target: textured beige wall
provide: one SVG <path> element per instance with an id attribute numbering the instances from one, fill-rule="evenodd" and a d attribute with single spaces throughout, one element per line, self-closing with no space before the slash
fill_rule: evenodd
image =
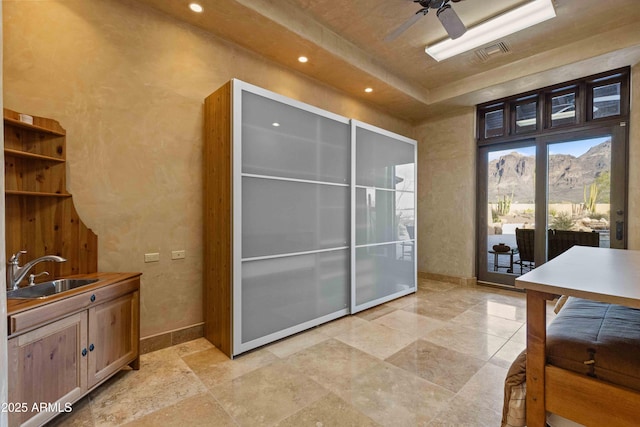
<path id="1" fill-rule="evenodd" d="M 640 63 L 632 67 L 631 83 L 631 112 L 629 134 L 629 179 L 628 202 L 628 249 L 640 250 Z"/>
<path id="2" fill-rule="evenodd" d="M 475 131 L 475 110 L 472 106 L 464 113 L 451 117 L 436 120 L 417 127 L 415 135 L 418 145 L 418 271 L 453 276 L 469 278 L 475 276 L 475 182 L 476 146 L 474 137 Z"/>
<path id="3" fill-rule="evenodd" d="M 57 119 L 67 131 L 68 186 L 82 220 L 99 236 L 99 270 L 104 271 L 142 271 L 142 337 L 201 323 L 202 255 L 202 107 L 204 98 L 231 78 L 238 78 L 345 116 L 354 118 L 409 136 L 413 130 L 409 124 L 379 112 L 341 93 L 204 32 L 129 0 L 4 1 L 5 62 L 4 99 L 7 107 L 18 111 Z M 147 252 L 160 252 L 161 262 L 145 264 L 142 255 Z M 186 260 L 170 261 L 170 251 L 186 248 Z"/>
<path id="4" fill-rule="evenodd" d="M 7 379 L 8 375 L 7 356 L 7 334 L 6 299 L 0 296 L 0 404 L 3 402 L 8 402 L 8 384 Z M 2 290 L 6 289 L 6 275 L 5 277 L 6 261 L 5 246 L 3 243 L 0 247 L 0 282 Z M 4 199 L 0 200 L 0 243 L 5 241 Z M 2 32 L 2 11 L 0 7 L 0 63 L 2 63 L 3 52 L 2 45 L 2 41 L 3 37 Z M 0 411 L 0 427 L 4 427 L 8 425 L 8 415 L 4 411 Z M 0 148 L 4 149 L 4 131 L 0 135 Z M 0 187 L 4 192 L 4 173 L 0 177 Z M 3 87 L 2 71 L 0 68 L 0 94 Z M 0 97 L 0 110 L 4 102 Z M 4 158 L 3 151 L 0 155 Z"/>

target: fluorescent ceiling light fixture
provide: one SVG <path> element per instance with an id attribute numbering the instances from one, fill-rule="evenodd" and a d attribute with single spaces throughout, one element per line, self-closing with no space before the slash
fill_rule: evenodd
<path id="1" fill-rule="evenodd" d="M 520 7 L 491 19 L 467 30 L 465 34 L 455 40 L 447 39 L 432 46 L 427 46 L 425 51 L 436 60 L 440 61 L 473 49 L 498 39 L 509 35 L 552 18 L 556 16 L 551 0 L 535 0 Z"/>
<path id="2" fill-rule="evenodd" d="M 193 12 L 200 13 L 203 11 L 203 7 L 199 4 L 195 3 L 191 3 L 190 2 L 189 7 Z"/>

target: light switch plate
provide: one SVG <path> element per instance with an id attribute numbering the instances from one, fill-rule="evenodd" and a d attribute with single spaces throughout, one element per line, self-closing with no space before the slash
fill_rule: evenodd
<path id="1" fill-rule="evenodd" d="M 152 262 L 158 262 L 160 259 L 160 254 L 158 253 L 146 253 L 144 256 L 145 263 Z"/>
<path id="2" fill-rule="evenodd" d="M 186 257 L 186 251 L 184 250 L 178 250 L 176 251 L 172 251 L 172 256 L 171 258 L 172 260 L 183 259 Z"/>

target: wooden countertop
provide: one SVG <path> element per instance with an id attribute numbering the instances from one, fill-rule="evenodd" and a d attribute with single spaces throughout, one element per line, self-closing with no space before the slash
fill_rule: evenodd
<path id="1" fill-rule="evenodd" d="M 98 279 L 98 281 L 89 285 L 84 286 L 40 299 L 7 299 L 7 315 L 10 316 L 28 310 L 62 300 L 80 294 L 93 291 L 99 288 L 129 279 L 139 277 L 141 273 L 99 273 L 94 273 L 82 274 L 65 277 L 66 278 L 77 278 Z"/>

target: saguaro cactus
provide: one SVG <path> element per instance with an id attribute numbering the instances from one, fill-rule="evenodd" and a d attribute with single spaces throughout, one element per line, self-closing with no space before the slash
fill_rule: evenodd
<path id="1" fill-rule="evenodd" d="M 591 213 L 595 213 L 596 207 L 596 203 L 599 190 L 597 183 L 594 181 L 589 187 L 585 186 L 584 189 L 584 201 L 585 209 Z M 587 195 L 587 188 L 589 188 L 589 191 Z"/>

